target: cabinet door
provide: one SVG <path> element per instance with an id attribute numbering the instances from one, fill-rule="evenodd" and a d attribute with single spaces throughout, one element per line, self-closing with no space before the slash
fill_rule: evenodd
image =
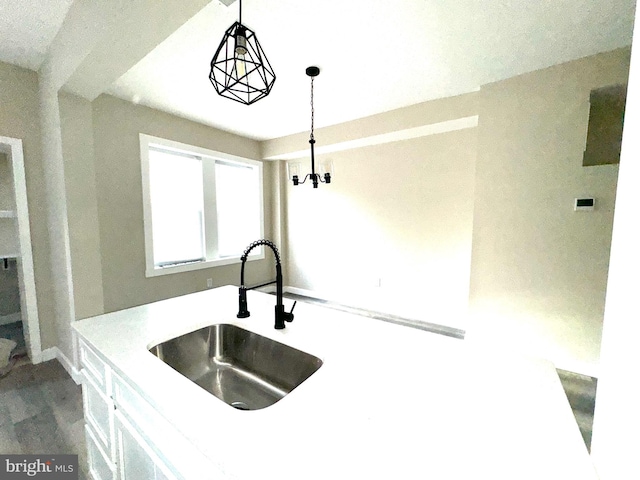
<path id="1" fill-rule="evenodd" d="M 116 437 L 118 461 L 118 471 L 120 480 L 138 480 L 142 479 L 157 480 L 175 480 L 154 453 L 146 442 L 128 421 L 127 419 L 118 412 L 116 412 Z"/>
<path id="2" fill-rule="evenodd" d="M 82 370 L 84 376 L 82 384 L 83 396 L 84 415 L 86 423 L 90 425 L 100 446 L 109 455 L 109 459 L 112 463 L 115 459 L 112 446 L 113 440 L 113 414 L 114 410 L 113 401 L 102 392 L 94 382 L 90 376 L 86 374 L 86 370 Z"/>
<path id="3" fill-rule="evenodd" d="M 90 477 L 94 480 L 116 480 L 115 467 L 104 452 L 92 429 L 89 425 L 85 425 L 85 430 L 87 450 L 87 460 L 90 473 Z"/>

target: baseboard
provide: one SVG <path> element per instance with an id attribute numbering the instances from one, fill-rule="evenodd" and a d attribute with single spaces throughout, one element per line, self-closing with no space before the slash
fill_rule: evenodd
<path id="1" fill-rule="evenodd" d="M 314 299 L 330 301 L 335 301 L 335 300 L 323 294 L 318 292 L 300 288 L 288 286 L 285 286 L 284 289 L 285 292 L 299 295 L 312 298 Z"/>
<path id="2" fill-rule="evenodd" d="M 41 352 L 38 358 L 31 358 L 32 363 L 36 364 L 39 363 L 46 362 L 52 360 L 56 358 L 56 355 L 57 347 L 51 347 Z"/>
<path id="3" fill-rule="evenodd" d="M 383 312 L 368 310 L 362 307 L 356 307 L 345 304 L 337 299 L 322 293 L 290 286 L 287 286 L 283 288 L 285 292 L 306 297 L 324 302 L 329 302 L 324 306 L 331 308 L 396 324 L 419 329 L 443 335 L 461 340 L 465 338 L 465 331 L 457 328 L 425 321 L 402 317 L 395 315 Z"/>
<path id="4" fill-rule="evenodd" d="M 55 347 L 57 351 L 56 356 L 62 365 L 72 378 L 76 384 L 80 385 L 82 381 L 82 377 L 80 372 L 73 364 L 68 358 L 59 348 Z"/>
<path id="5" fill-rule="evenodd" d="M 276 293 L 277 289 L 278 288 L 274 285 L 267 285 L 267 286 L 256 288 L 256 292 L 257 291 L 264 293 Z M 287 287 L 283 287 L 283 289 L 285 288 Z"/>
<path id="6" fill-rule="evenodd" d="M 32 363 L 39 363 L 57 359 L 74 381 L 77 384 L 81 384 L 82 377 L 80 372 L 72 363 L 64 353 L 57 347 L 52 347 L 42 351 L 39 359 L 32 359 Z"/>

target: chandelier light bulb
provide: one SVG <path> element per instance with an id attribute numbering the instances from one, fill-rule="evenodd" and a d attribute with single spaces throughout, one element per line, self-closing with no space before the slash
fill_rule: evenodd
<path id="1" fill-rule="evenodd" d="M 243 78 L 246 74 L 246 66 L 245 55 L 243 54 L 237 54 L 236 63 L 236 68 L 238 76 L 238 78 Z"/>
<path id="2" fill-rule="evenodd" d="M 239 26 L 235 38 L 235 52 L 236 60 L 235 62 L 238 78 L 243 78 L 246 74 L 246 61 L 245 56 L 248 52 L 247 47 L 246 30 L 243 26 Z"/>

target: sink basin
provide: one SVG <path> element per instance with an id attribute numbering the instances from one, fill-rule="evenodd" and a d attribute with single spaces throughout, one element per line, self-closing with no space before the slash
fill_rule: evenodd
<path id="1" fill-rule="evenodd" d="M 297 387 L 321 367 L 322 361 L 314 356 L 231 324 L 215 324 L 161 343 L 149 348 L 150 352 L 177 371 L 224 402 L 238 409 L 245 410 L 258 410 L 274 404 Z"/>

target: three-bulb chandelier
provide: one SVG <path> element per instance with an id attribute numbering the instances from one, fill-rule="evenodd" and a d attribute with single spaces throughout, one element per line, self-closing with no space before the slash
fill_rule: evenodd
<path id="1" fill-rule="evenodd" d="M 302 181 L 299 180 L 299 164 L 289 164 L 289 175 L 294 185 L 304 184 L 307 179 L 311 179 L 314 188 L 318 187 L 319 182 L 328 184 L 331 183 L 332 164 L 326 161 L 321 167 L 321 173 L 316 173 L 315 167 L 314 144 L 315 146 L 314 129 L 314 98 L 313 96 L 314 78 L 319 75 L 320 69 L 315 66 L 311 66 L 306 69 L 306 73 L 311 79 L 311 127 L 309 140 L 311 153 L 311 173 L 306 175 Z"/>
<path id="2" fill-rule="evenodd" d="M 263 98 L 269 94 L 275 81 L 275 74 L 254 32 L 242 24 L 242 0 L 239 0 L 239 20 L 227 29 L 219 46 L 211 61 L 211 68 L 209 78 L 219 95 L 249 105 Z"/>

